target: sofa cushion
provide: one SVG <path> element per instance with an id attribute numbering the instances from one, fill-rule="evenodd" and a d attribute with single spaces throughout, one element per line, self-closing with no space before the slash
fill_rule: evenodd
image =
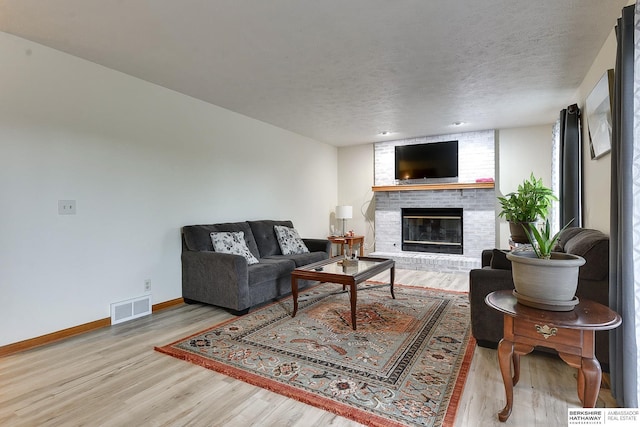
<path id="1" fill-rule="evenodd" d="M 248 221 L 249 226 L 254 236 L 259 254 L 258 258 L 265 258 L 272 255 L 281 255 L 282 253 L 278 244 L 274 228 L 275 225 L 279 225 L 293 228 L 293 223 L 289 221 L 259 220 L 261 221 Z"/>
<path id="2" fill-rule="evenodd" d="M 584 229 L 580 227 L 569 227 L 564 230 L 561 233 L 556 244 L 554 251 L 566 252 L 565 249 L 565 244 L 575 236 L 579 233 L 581 233 Z"/>
<path id="3" fill-rule="evenodd" d="M 579 232 L 573 234 L 571 238 L 565 241 L 563 246 L 566 253 L 578 255 L 584 258 L 586 262 L 580 269 L 579 274 L 579 278 L 595 280 L 603 280 L 608 277 L 609 267 L 609 238 L 603 233 L 597 230 L 589 229 L 580 229 Z"/>
<path id="4" fill-rule="evenodd" d="M 508 260 L 506 256 L 509 251 L 502 250 L 498 249 L 492 249 L 492 256 L 490 264 L 490 268 L 495 269 L 508 270 L 512 270 L 512 265 L 510 260 Z"/>
<path id="5" fill-rule="evenodd" d="M 213 251 L 213 247 L 210 234 L 213 230 L 210 225 L 193 225 L 191 226 L 184 226 L 182 230 L 184 243 L 186 250 L 193 251 Z"/>
<path id="6" fill-rule="evenodd" d="M 252 231 L 247 222 L 237 222 L 235 223 L 225 223 L 202 225 L 193 225 L 183 227 L 184 242 L 187 250 L 196 251 L 214 251 L 210 233 L 221 231 L 244 231 L 244 238 L 248 248 L 255 257 L 259 258 L 259 252 Z"/>
<path id="7" fill-rule="evenodd" d="M 274 260 L 285 259 L 292 260 L 295 264 L 296 268 L 302 266 L 327 259 L 329 258 L 327 252 L 308 252 L 308 253 L 285 255 L 273 255 L 268 257 L 267 259 L 276 259 Z"/>
<path id="8" fill-rule="evenodd" d="M 245 235 L 243 231 L 223 232 L 211 232 L 210 234 L 214 250 L 216 252 L 239 255 L 244 257 L 247 261 L 249 265 L 255 264 L 259 262 L 257 258 L 250 252 L 245 241 Z"/>
<path id="9" fill-rule="evenodd" d="M 299 254 L 308 253 L 309 251 L 305 244 L 300 237 L 297 231 L 293 228 L 277 225 L 275 225 L 274 228 L 279 246 L 283 255 Z"/>
<path id="10" fill-rule="evenodd" d="M 259 263 L 248 266 L 249 278 L 248 285 L 251 286 L 268 281 L 274 281 L 285 275 L 289 275 L 295 267 L 294 263 L 291 259 L 261 259 Z"/>

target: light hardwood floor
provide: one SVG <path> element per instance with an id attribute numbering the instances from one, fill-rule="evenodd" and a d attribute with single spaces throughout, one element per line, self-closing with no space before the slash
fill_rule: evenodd
<path id="1" fill-rule="evenodd" d="M 195 304 L 176 306 L 130 322 L 105 328 L 0 359 L 0 426 L 321 426 L 360 426 L 350 420 L 154 351 L 153 346 L 167 344 L 232 317 L 228 312 L 212 307 Z M 558 426 L 567 424 L 567 408 L 580 406 L 576 392 L 576 371 L 557 359 L 533 354 L 522 358 L 521 379 L 514 392 L 514 411 L 506 424 L 498 422 L 496 413 L 504 406 L 504 394 L 495 349 L 476 348 L 465 388 L 461 398 L 455 426 Z M 467 275 L 396 270 L 396 283 L 467 291 Z M 606 389 L 600 392 L 599 405 L 611 407 L 611 398 Z M 383 273 L 378 279 L 387 280 Z"/>

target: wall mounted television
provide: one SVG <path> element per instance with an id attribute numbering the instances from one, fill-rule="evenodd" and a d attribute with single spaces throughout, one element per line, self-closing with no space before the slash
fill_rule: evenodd
<path id="1" fill-rule="evenodd" d="M 400 180 L 435 178 L 449 178 L 458 176 L 458 141 L 447 141 L 443 142 L 398 146 L 395 147 L 395 179 Z"/>

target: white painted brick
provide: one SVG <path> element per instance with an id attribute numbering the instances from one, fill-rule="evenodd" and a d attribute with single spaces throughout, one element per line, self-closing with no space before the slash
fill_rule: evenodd
<path id="1" fill-rule="evenodd" d="M 410 191 L 406 192 L 375 192 L 375 254 L 392 254 L 399 268 L 424 269 L 435 269 L 439 271 L 466 271 L 480 266 L 480 256 L 483 249 L 494 247 L 495 241 L 495 214 L 496 198 L 494 189 L 473 189 L 467 190 Z M 459 140 L 459 178 L 452 182 L 474 182 L 478 178 L 495 178 L 495 130 L 423 137 L 376 143 L 374 145 L 374 163 L 375 185 L 396 185 L 394 174 L 395 162 L 394 158 L 395 146 L 412 144 L 453 140 Z M 419 252 L 402 252 L 401 247 L 401 209 L 413 207 L 444 208 L 448 207 L 463 208 L 463 255 L 434 254 Z M 442 182 L 442 180 L 417 180 L 407 183 L 427 183 Z"/>

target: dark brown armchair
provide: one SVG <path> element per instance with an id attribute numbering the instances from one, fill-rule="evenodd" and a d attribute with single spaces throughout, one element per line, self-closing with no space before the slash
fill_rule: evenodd
<path id="1" fill-rule="evenodd" d="M 511 272 L 511 263 L 506 257 L 506 251 L 497 249 L 483 251 L 481 264 L 483 268 L 471 270 L 469 274 L 469 295 L 471 310 L 472 333 L 478 344 L 483 347 L 496 348 L 503 335 L 503 315 L 488 307 L 483 300 L 490 293 L 494 291 L 514 288 Z M 609 302 L 608 276 L 609 272 L 609 237 L 597 230 L 574 227 L 565 230 L 561 235 L 556 250 L 581 256 L 587 261 L 580 269 L 576 295 L 580 298 L 592 300 L 608 306 Z M 608 351 L 608 331 L 597 331 L 596 336 L 596 355 L 602 366 L 603 370 L 608 371 L 609 358 Z"/>

